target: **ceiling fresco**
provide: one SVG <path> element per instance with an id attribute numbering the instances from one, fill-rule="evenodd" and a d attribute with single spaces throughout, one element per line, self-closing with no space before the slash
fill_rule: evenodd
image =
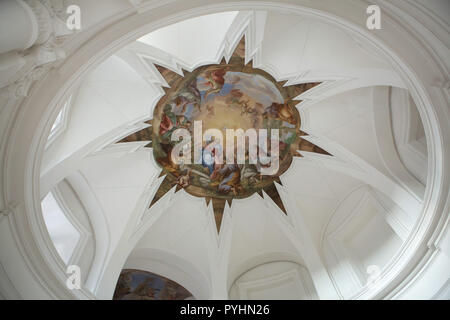
<path id="1" fill-rule="evenodd" d="M 193 299 L 192 294 L 186 289 L 177 283 L 171 280 L 153 273 L 140 270 L 129 269 L 125 269 L 121 271 L 113 296 L 113 300 L 178 300 Z"/>
<path id="2" fill-rule="evenodd" d="M 326 151 L 302 138 L 306 134 L 300 130 L 301 120 L 296 106 L 300 101 L 294 99 L 304 92 L 318 85 L 320 83 L 307 83 L 285 86 L 286 81 L 278 82 L 269 74 L 261 69 L 253 68 L 251 61 L 245 65 L 245 38 L 241 39 L 229 61 L 223 59 L 220 64 L 200 66 L 191 72 L 184 71 L 183 77 L 163 66 L 156 66 L 169 87 L 165 88 L 165 94 L 159 101 L 154 109 L 152 120 L 147 122 L 150 126 L 125 138 L 119 142 L 152 141 L 147 147 L 153 148 L 153 155 L 156 162 L 162 170 L 161 175 L 165 177 L 151 202 L 150 207 L 175 186 L 177 191 L 183 189 L 191 195 L 205 198 L 208 205 L 212 200 L 217 228 L 219 232 L 225 203 L 231 204 L 233 199 L 244 199 L 256 193 L 263 197 L 263 192 L 269 196 L 285 214 L 286 210 L 277 189 L 276 183 L 281 184 L 280 177 L 290 166 L 294 157 L 299 156 L 298 150 L 320 153 L 329 155 Z M 209 129 L 219 129 L 226 140 L 226 129 L 266 129 L 269 137 L 272 129 L 279 129 L 279 170 L 273 175 L 261 175 L 261 168 L 268 165 L 259 160 L 256 164 L 248 162 L 248 143 L 246 143 L 245 164 L 227 163 L 220 164 L 216 161 L 200 161 L 200 163 L 180 164 L 174 161 L 171 156 L 173 149 L 178 142 L 171 141 L 172 135 L 176 129 L 183 128 L 187 130 L 194 136 L 194 123 L 201 120 L 203 133 Z M 214 143 L 214 139 L 202 141 L 202 156 L 215 159 L 214 148 L 211 153 L 208 148 L 209 144 Z M 271 143 L 269 138 L 267 142 L 267 150 Z"/>

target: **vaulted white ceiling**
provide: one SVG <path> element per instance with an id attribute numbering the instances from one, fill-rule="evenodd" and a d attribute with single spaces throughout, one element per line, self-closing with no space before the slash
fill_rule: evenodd
<path id="1" fill-rule="evenodd" d="M 257 266 L 282 261 L 296 264 L 309 275 L 300 287 L 307 288 L 310 279 L 319 298 L 351 298 L 367 285 L 367 268 L 374 264 L 382 270 L 393 258 L 412 229 L 421 207 L 426 181 L 426 155 L 417 115 L 405 120 L 397 110 L 411 108 L 410 100 L 391 98 L 400 90 L 408 94 L 403 83 L 390 65 L 358 36 L 316 19 L 295 14 L 258 11 L 218 13 L 187 20 L 161 28 L 131 43 L 103 62 L 84 79 L 72 96 L 65 129 L 46 149 L 41 170 L 41 197 L 45 196 L 65 181 L 77 181 L 86 187 L 77 189 L 81 202 L 95 201 L 104 218 L 108 231 L 102 276 L 94 291 L 100 298 L 110 298 L 119 272 L 123 267 L 144 268 L 171 278 L 188 288 L 198 298 L 226 298 L 230 289 L 241 276 Z M 285 216 L 271 200 L 257 196 L 233 202 L 231 208 L 226 207 L 221 232 L 217 235 L 211 205 L 182 191 L 169 193 L 149 210 L 148 205 L 161 179 L 150 149 L 144 147 L 145 143 L 114 144 L 121 138 L 146 126 L 144 122 L 152 117 L 152 110 L 163 93 L 161 86 L 165 83 L 152 63 L 159 63 L 176 71 L 192 69 L 200 64 L 218 62 L 231 52 L 244 33 L 247 41 L 247 59 L 253 59 L 253 65 L 269 72 L 278 80 L 287 80 L 291 83 L 322 82 L 319 86 L 301 95 L 298 108 L 302 118 L 302 130 L 310 134 L 307 138 L 334 156 L 325 156 L 304 152 L 281 178 L 283 186 L 277 186 L 288 212 Z M 403 128 L 409 126 L 409 121 L 414 124 L 415 140 L 422 140 L 422 145 L 400 138 Z M 270 281 L 268 288 L 274 292 L 287 275 Z M 245 292 L 256 290 L 255 273 Z M 281 275 L 288 269 L 278 266 Z M 395 132 L 395 138 L 382 132 Z M 188 266 L 181 271 L 180 262 Z M 365 255 L 364 248 L 374 253 Z"/>

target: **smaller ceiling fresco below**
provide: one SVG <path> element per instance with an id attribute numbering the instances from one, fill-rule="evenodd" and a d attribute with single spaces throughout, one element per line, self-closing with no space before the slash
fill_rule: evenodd
<path id="1" fill-rule="evenodd" d="M 128 269 L 124 269 L 121 273 L 114 292 L 113 300 L 178 300 L 193 299 L 192 294 L 186 289 L 177 283 L 171 280 L 153 273 L 139 270 Z"/>

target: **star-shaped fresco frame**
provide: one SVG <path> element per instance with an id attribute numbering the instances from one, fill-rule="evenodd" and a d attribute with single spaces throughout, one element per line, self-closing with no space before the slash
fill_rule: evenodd
<path id="1" fill-rule="evenodd" d="M 145 148 L 152 148 L 155 161 L 162 170 L 159 177 L 164 177 L 149 206 L 151 207 L 168 192 L 175 187 L 175 193 L 182 189 L 192 195 L 204 198 L 207 205 L 212 202 L 217 231 L 219 233 L 226 201 L 230 205 L 234 199 L 244 199 L 256 193 L 263 198 L 263 192 L 270 197 L 282 212 L 288 214 L 275 184 L 281 184 L 280 176 L 288 169 L 295 157 L 301 157 L 299 150 L 328 155 L 329 153 L 316 145 L 303 138 L 308 135 L 300 129 L 302 120 L 296 106 L 302 101 L 294 98 L 316 86 L 321 82 L 305 83 L 285 86 L 287 81 L 276 81 L 272 75 L 262 69 L 254 68 L 251 60 L 245 64 L 245 37 L 244 35 L 227 62 L 224 57 L 219 64 L 211 64 L 200 66 L 190 72 L 183 70 L 183 76 L 163 66 L 154 64 L 158 71 L 168 84 L 164 89 L 165 93 L 156 104 L 152 119 L 146 122 L 149 126 L 123 138 L 118 143 L 142 141 L 151 141 Z M 287 139 L 280 142 L 280 168 L 276 174 L 271 176 L 260 176 L 255 168 L 248 164 L 230 166 L 226 168 L 219 166 L 211 168 L 204 164 L 199 164 L 188 167 L 173 163 L 169 157 L 173 146 L 170 141 L 170 134 L 177 128 L 190 128 L 193 113 L 204 119 L 214 121 L 214 109 L 225 111 L 216 104 L 210 104 L 211 99 L 216 99 L 229 109 L 231 114 L 237 112 L 244 118 L 248 118 L 270 127 L 278 127 Z M 245 88 L 236 78 L 247 78 L 266 83 L 271 83 L 272 91 L 276 88 L 282 96 L 283 101 L 275 101 L 270 105 L 263 105 L 247 94 Z"/>

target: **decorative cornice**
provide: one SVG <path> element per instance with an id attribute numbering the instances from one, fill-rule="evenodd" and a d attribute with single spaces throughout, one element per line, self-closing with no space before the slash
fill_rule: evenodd
<path id="1" fill-rule="evenodd" d="M 10 98 L 16 99 L 19 98 L 26 97 L 33 82 L 42 78 L 51 68 L 51 64 L 57 61 L 65 58 L 65 52 L 55 43 L 56 39 L 52 38 L 44 44 L 33 47 L 22 54 L 28 63 L 17 72 L 17 78 L 12 80 L 7 86 L 7 90 L 9 93 Z"/>
<path id="2" fill-rule="evenodd" d="M 15 210 L 15 205 L 8 204 L 5 208 L 0 209 L 0 221 L 9 216 L 13 214 Z"/>
<path id="3" fill-rule="evenodd" d="M 48 10 L 51 10 L 51 6 L 48 1 L 42 0 L 24 0 L 25 2 L 30 8 L 33 12 L 36 18 L 38 25 L 38 37 L 35 43 L 38 44 L 42 44 L 48 40 L 53 32 L 53 25 L 51 16 L 53 12 Z"/>
<path id="4" fill-rule="evenodd" d="M 24 0 L 25 5 L 32 11 L 36 19 L 38 27 L 38 35 L 36 40 L 30 48 L 18 53 L 21 59 L 25 59 L 25 64 L 19 69 L 13 77 L 9 79 L 9 84 L 6 85 L 6 90 L 10 98 L 15 99 L 21 98 L 27 96 L 30 88 L 33 82 L 39 79 L 51 69 L 47 67 L 54 62 L 65 58 L 65 53 L 61 48 L 61 43 L 62 37 L 55 35 L 54 26 L 55 13 L 52 4 L 47 0 Z"/>
<path id="5" fill-rule="evenodd" d="M 1 209 L 0 212 L 0 216 L 2 217 L 7 216 L 12 213 L 12 210 L 8 209 Z"/>

